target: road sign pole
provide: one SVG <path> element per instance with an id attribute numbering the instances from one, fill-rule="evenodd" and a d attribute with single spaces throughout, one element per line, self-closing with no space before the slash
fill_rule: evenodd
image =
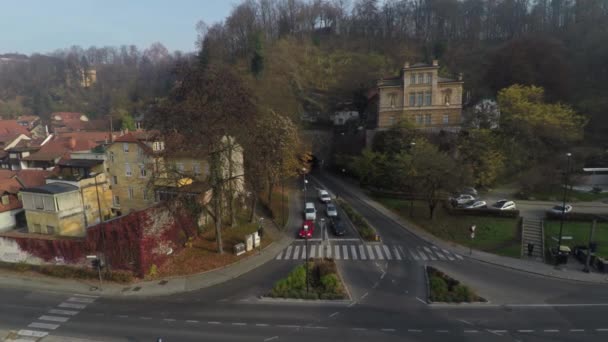
<path id="1" fill-rule="evenodd" d="M 596 224 L 597 220 L 593 220 L 590 231 L 589 241 L 588 245 L 587 254 L 585 265 L 584 272 L 589 273 L 590 271 L 590 263 L 592 244 L 594 233 L 596 228 Z"/>
<path id="2" fill-rule="evenodd" d="M 473 241 L 475 237 L 475 233 L 476 227 L 477 226 L 473 225 L 470 228 L 470 236 L 471 240 L 470 245 L 470 253 L 468 254 L 472 255 L 472 251 Z"/>

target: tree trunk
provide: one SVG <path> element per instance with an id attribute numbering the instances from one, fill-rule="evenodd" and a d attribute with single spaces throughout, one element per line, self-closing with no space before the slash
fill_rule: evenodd
<path id="1" fill-rule="evenodd" d="M 269 178 L 268 187 L 268 196 L 267 198 L 268 202 L 267 204 L 270 209 L 272 209 L 271 203 L 272 199 L 272 197 L 274 186 L 274 182 L 270 179 Z M 274 216 L 274 213 L 273 214 Z"/>
<path id="2" fill-rule="evenodd" d="M 221 203 L 220 194 L 218 191 L 218 193 L 215 200 L 214 199 L 215 205 L 214 203 L 215 224 L 216 236 L 216 240 L 218 251 L 219 254 L 223 254 L 223 243 L 221 233 L 222 216 L 221 209 Z"/>
<path id="3" fill-rule="evenodd" d="M 258 198 L 257 197 L 257 193 L 254 193 L 252 197 L 251 211 L 249 221 L 251 223 L 253 223 L 255 219 L 255 213 L 256 211 Z"/>
<path id="4" fill-rule="evenodd" d="M 237 222 L 236 221 L 236 214 L 234 206 L 234 180 L 233 178 L 234 174 L 233 156 L 232 151 L 233 147 L 232 142 L 232 138 L 228 137 L 228 177 L 229 181 L 228 186 L 228 202 L 229 218 L 229 222 L 231 227 L 235 227 Z"/>
<path id="5" fill-rule="evenodd" d="M 219 254 L 223 254 L 223 243 L 221 234 L 222 224 L 222 202 L 221 198 L 222 192 L 222 187 L 221 170 L 222 172 L 221 158 L 218 151 L 213 151 L 210 157 L 210 174 L 212 190 L 213 212 L 216 234 L 217 249 Z"/>

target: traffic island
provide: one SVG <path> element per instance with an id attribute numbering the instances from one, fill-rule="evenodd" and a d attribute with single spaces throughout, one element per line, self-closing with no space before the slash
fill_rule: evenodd
<path id="1" fill-rule="evenodd" d="M 294 299 L 323 300 L 344 300 L 349 298 L 348 294 L 333 259 L 324 258 L 322 259 L 310 259 L 306 264 L 298 266 L 291 271 L 286 278 L 277 281 L 267 297 L 274 298 Z M 308 278 L 306 275 L 308 265 Z"/>
<path id="2" fill-rule="evenodd" d="M 471 289 L 457 280 L 438 270 L 430 266 L 426 266 L 425 269 L 427 283 L 428 303 L 450 303 L 454 304 L 459 303 L 485 303 L 487 300 L 479 296 Z"/>
<path id="3" fill-rule="evenodd" d="M 351 207 L 348 203 L 341 199 L 337 199 L 336 201 L 342 208 L 346 214 L 347 217 L 352 223 L 363 240 L 368 242 L 373 241 L 380 241 L 380 238 L 376 230 L 369 223 L 366 219 Z"/>

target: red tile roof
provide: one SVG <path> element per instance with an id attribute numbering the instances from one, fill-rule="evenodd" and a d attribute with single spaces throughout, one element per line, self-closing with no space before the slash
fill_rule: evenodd
<path id="1" fill-rule="evenodd" d="M 27 128 L 22 126 L 18 124 L 18 120 L 0 120 L 0 136 L 16 135 L 23 134 L 28 134 L 28 132 Z"/>
<path id="2" fill-rule="evenodd" d="M 88 136 L 85 134 L 67 137 L 59 135 L 42 146 L 38 152 L 34 153 L 27 157 L 23 158 L 23 160 L 27 160 L 48 161 L 68 155 L 69 152 L 74 151 L 87 151 L 92 149 L 105 142 L 105 140 L 97 141 L 99 137 L 94 135 Z M 76 132 L 78 133 L 92 133 L 90 132 Z"/>
<path id="3" fill-rule="evenodd" d="M 46 184 L 46 180 L 52 173 L 51 171 L 39 170 L 21 170 L 17 172 L 16 176 L 23 184 L 27 188 L 39 186 Z"/>
<path id="4" fill-rule="evenodd" d="M 51 114 L 51 116 L 52 120 L 63 121 L 72 120 L 76 120 L 80 121 L 80 119 L 84 114 L 85 118 L 87 116 L 83 113 L 75 112 L 56 112 Z"/>
<path id="5" fill-rule="evenodd" d="M 6 205 L 2 204 L 2 202 L 0 202 L 0 212 L 4 212 L 16 209 L 22 208 L 22 202 L 20 201 L 19 200 L 17 195 L 9 192 L 8 197 L 9 195 L 9 203 Z"/>

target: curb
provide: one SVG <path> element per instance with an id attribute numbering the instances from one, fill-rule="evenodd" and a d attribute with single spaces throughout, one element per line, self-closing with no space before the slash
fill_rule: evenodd
<path id="1" fill-rule="evenodd" d="M 346 300 L 332 300 L 310 299 L 306 299 L 284 298 L 276 298 L 261 296 L 257 298 L 259 302 L 264 302 L 276 304 L 294 304 L 317 305 L 337 305 L 341 306 L 345 305 L 349 305 L 353 303 L 352 299 Z"/>

